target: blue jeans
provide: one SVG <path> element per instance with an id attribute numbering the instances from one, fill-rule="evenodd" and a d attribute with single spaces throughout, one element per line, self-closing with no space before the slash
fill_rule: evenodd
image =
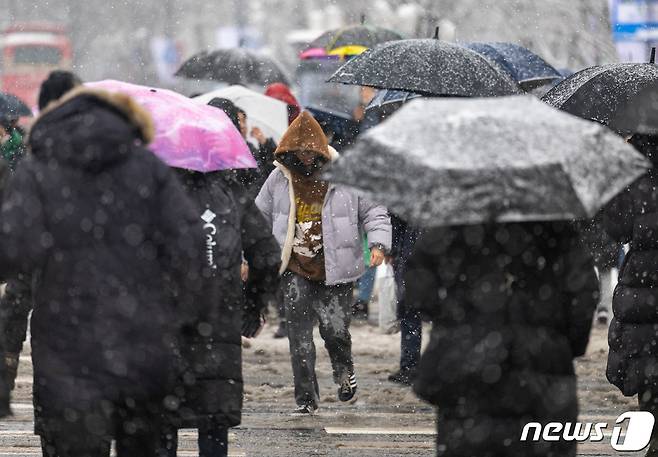
<path id="1" fill-rule="evenodd" d="M 371 298 L 374 286 L 376 274 L 376 268 L 367 268 L 366 271 L 357 282 L 358 294 L 358 300 L 364 303 L 369 303 Z"/>

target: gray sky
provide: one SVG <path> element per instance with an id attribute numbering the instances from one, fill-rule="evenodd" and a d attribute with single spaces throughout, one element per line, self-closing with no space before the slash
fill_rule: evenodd
<path id="1" fill-rule="evenodd" d="M 0 0 L 0 6 L 10 14 L 1 16 L 5 25 L 14 20 L 47 20 L 67 25 L 74 40 L 76 69 L 86 80 L 110 77 L 153 83 L 156 78 L 151 56 L 152 39 L 167 35 L 174 38 L 184 58 L 203 48 L 213 48 L 221 41 L 231 37 L 231 27 L 241 24 L 248 28 L 247 34 L 263 45 L 263 50 L 274 55 L 290 67 L 295 66 L 295 52 L 288 44 L 291 32 L 357 22 L 363 14 L 368 22 L 397 29 L 407 36 L 427 36 L 436 24 L 442 23 L 445 37 L 466 40 L 513 41 L 529 47 L 539 53 L 556 66 L 575 69 L 616 59 L 610 36 L 607 0 L 426 0 L 406 1 L 369 0 L 357 2 L 350 0 L 87 0 Z"/>

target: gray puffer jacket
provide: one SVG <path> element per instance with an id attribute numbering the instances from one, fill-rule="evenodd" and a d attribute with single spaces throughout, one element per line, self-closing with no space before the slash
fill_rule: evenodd
<path id="1" fill-rule="evenodd" d="M 388 252 L 391 247 L 392 232 L 390 220 L 386 208 L 372 204 L 361 197 L 355 192 L 343 186 L 330 184 L 324 202 L 322 218 L 324 253 L 325 257 L 326 285 L 334 285 L 356 281 L 365 271 L 363 252 L 363 232 L 366 233 L 370 248 L 381 244 Z M 295 233 L 295 223 L 296 215 L 294 194 L 290 183 L 292 178 L 289 170 L 275 162 L 277 168 L 269 176 L 256 199 L 256 204 L 267 220 L 274 236 L 282 248 L 282 257 L 281 274 L 286 270 L 290 259 Z"/>

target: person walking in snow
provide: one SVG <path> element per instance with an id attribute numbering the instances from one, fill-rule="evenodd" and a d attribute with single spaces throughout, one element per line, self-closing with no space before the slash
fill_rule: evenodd
<path id="1" fill-rule="evenodd" d="M 183 324 L 198 320 L 197 310 L 205 308 L 203 296 L 198 295 L 204 234 L 191 203 L 172 171 L 143 146 L 152 140 L 154 129 L 149 115 L 129 97 L 97 90 L 77 89 L 47 107 L 34 124 L 30 137 L 31 154 L 20 162 L 6 189 L 2 210 L 2 235 L 0 239 L 0 278 L 39 272 L 39 282 L 33 289 L 34 309 L 31 324 L 31 339 L 34 379 L 35 433 L 41 436 L 44 456 L 72 457 L 109 455 L 110 443 L 114 438 L 118 457 L 154 456 L 157 448 L 164 401 L 173 386 L 176 342 Z"/>
<path id="2" fill-rule="evenodd" d="M 563 440 L 534 442 L 520 440 L 524 426 L 529 422 L 578 422 L 577 384 L 573 359 L 585 353 L 598 297 L 598 282 L 592 257 L 581 241 L 580 235 L 568 221 L 554 221 L 462 226 L 425 229 L 416 244 L 406 270 L 406 304 L 417 309 L 433 324 L 428 346 L 422 356 L 414 385 L 415 392 L 423 399 L 437 407 L 437 457 L 576 457 L 576 442 Z"/>
<path id="3" fill-rule="evenodd" d="M 248 191 L 248 195 L 253 199 L 260 189 L 267 178 L 274 168 L 274 153 L 277 146 L 273 139 L 266 137 L 259 128 L 254 127 L 250 133 L 248 127 L 248 118 L 246 112 L 233 103 L 232 101 L 224 98 L 214 98 L 207 104 L 225 112 L 236 128 L 240 132 L 248 146 L 258 166 L 254 169 L 249 169 L 235 170 L 234 173 L 239 181 L 243 184 Z M 258 147 L 255 147 L 248 139 L 249 133 L 258 143 Z"/>
<path id="4" fill-rule="evenodd" d="M 653 168 L 610 202 L 604 210 L 602 223 L 607 233 L 618 243 L 629 244 L 630 249 L 619 272 L 619 281 L 615 290 L 612 304 L 613 312 L 608 335 L 609 350 L 606 374 L 608 380 L 627 397 L 637 395 L 640 409 L 658 415 L 658 344 L 658 311 L 658 172 L 658 136 L 636 134 L 628 141 L 651 161 Z M 653 430 L 646 457 L 658 457 L 658 425 Z"/>
<path id="5" fill-rule="evenodd" d="M 314 321 L 319 320 L 320 331 L 332 363 L 334 381 L 338 386 L 338 399 L 345 402 L 355 399 L 357 385 L 351 350 L 351 336 L 349 330 L 352 303 L 353 283 L 364 273 L 363 248 L 363 231 L 367 234 L 371 255 L 371 266 L 380 265 L 391 246 L 391 224 L 386 209 L 368 202 L 350 189 L 320 180 L 319 174 L 326 165 L 338 158 L 338 154 L 329 146 L 320 124 L 305 110 L 293 122 L 283 137 L 275 153 L 276 169 L 271 173 L 256 199 L 256 204 L 264 215 L 282 249 L 282 286 L 295 388 L 296 412 L 303 414 L 313 414 L 319 406 L 319 389 L 315 371 L 315 347 L 313 341 Z"/>
<path id="6" fill-rule="evenodd" d="M 175 456 L 177 448 L 177 428 L 197 428 L 200 457 L 226 457 L 228 450 L 228 428 L 240 425 L 243 393 L 241 349 L 241 336 L 252 337 L 264 321 L 262 313 L 267 303 L 266 297 L 276 294 L 279 280 L 280 249 L 253 200 L 245 197 L 242 187 L 230 172 L 222 171 L 206 173 L 177 169 L 178 174 L 190 198 L 195 202 L 199 225 L 206 233 L 206 243 L 204 251 L 204 265 L 207 270 L 201 294 L 208 298 L 209 307 L 203 310 L 198 321 L 185 327 L 181 341 L 184 370 L 179 386 L 180 405 L 175 413 L 169 415 L 170 422 L 163 433 L 167 456 Z M 243 255 L 250 265 L 249 277 L 244 289 L 240 274 Z"/>
<path id="7" fill-rule="evenodd" d="M 10 389 L 14 389 L 18 370 L 20 355 L 27 333 L 29 314 L 33 309 L 32 287 L 34 280 L 34 275 L 20 273 L 18 277 L 9 279 L 6 285 L 5 292 L 0 299 L 0 315 L 5 347 L 5 360 L 7 368 L 7 379 Z M 41 84 L 38 101 L 39 110 L 43 111 L 50 103 L 54 103 L 64 95 L 82 84 L 80 78 L 72 72 L 57 70 L 50 73 L 48 78 Z M 9 169 L 15 170 L 16 161 Z M 15 157 L 19 160 L 22 156 L 22 152 L 19 157 Z"/>

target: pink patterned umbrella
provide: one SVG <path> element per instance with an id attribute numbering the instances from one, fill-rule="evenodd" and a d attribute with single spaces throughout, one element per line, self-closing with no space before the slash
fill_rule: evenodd
<path id="1" fill-rule="evenodd" d="M 172 167 L 204 172 L 209 172 L 230 169 L 257 168 L 257 165 L 244 139 L 223 111 L 206 105 L 201 105 L 178 93 L 163 89 L 157 89 L 110 80 L 85 84 L 89 87 L 126 94 L 132 97 L 146 109 L 153 117 L 156 130 L 155 138 L 150 147 L 159 158 Z"/>

